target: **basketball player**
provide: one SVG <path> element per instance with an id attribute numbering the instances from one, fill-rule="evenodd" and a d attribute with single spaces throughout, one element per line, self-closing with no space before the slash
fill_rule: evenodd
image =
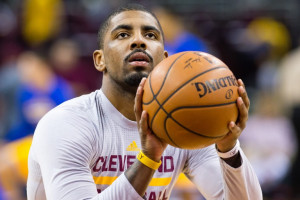
<path id="1" fill-rule="evenodd" d="M 102 88 L 90 94 L 76 98 L 60 105 L 48 113 L 39 123 L 36 129 L 29 155 L 29 175 L 27 185 L 28 200 L 35 200 L 48 199 L 52 200 L 95 199 L 115 200 L 148 199 L 168 199 L 174 184 L 179 174 L 183 171 L 193 182 L 206 199 L 218 199 L 257 200 L 262 199 L 262 192 L 256 176 L 243 152 L 239 147 L 238 138 L 244 128 L 248 116 L 249 100 L 243 85 L 242 81 L 238 80 L 240 97 L 237 101 L 240 114 L 238 123 L 231 122 L 229 126 L 230 132 L 218 143 L 199 150 L 185 150 L 169 146 L 154 135 L 149 128 L 147 122 L 147 113 L 141 109 L 143 89 L 145 78 L 160 61 L 169 55 L 164 50 L 163 33 L 159 23 L 155 16 L 140 6 L 133 6 L 120 9 L 111 15 L 100 30 L 99 50 L 94 51 L 93 57 L 96 69 L 103 72 L 103 79 Z"/>

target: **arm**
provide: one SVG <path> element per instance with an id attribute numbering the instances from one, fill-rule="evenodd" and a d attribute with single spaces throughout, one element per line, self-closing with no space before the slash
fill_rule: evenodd
<path id="1" fill-rule="evenodd" d="M 94 142 L 89 135 L 92 136 L 93 132 L 92 128 L 88 119 L 82 115 L 76 110 L 70 110 L 56 109 L 51 111 L 39 122 L 34 135 L 29 157 L 29 176 L 27 186 L 28 200 L 39 199 L 43 198 L 35 195 L 39 194 L 40 188 L 36 187 L 42 183 L 48 200 L 53 199 L 90 199 L 97 195 L 97 191 L 90 171 L 89 164 L 93 158 L 93 153 Z"/>
<path id="2" fill-rule="evenodd" d="M 228 199 L 232 200 L 237 199 L 253 200 L 251 199 L 259 200 L 263 199 L 262 194 L 261 188 L 257 177 L 250 163 L 246 157 L 241 149 L 240 149 L 237 155 L 239 155 L 242 165 L 236 168 L 229 165 L 221 158 L 220 161 L 222 172 L 224 180 L 224 195 L 226 200 Z"/>
<path id="3" fill-rule="evenodd" d="M 96 130 L 94 130 L 89 118 L 86 114 L 80 114 L 80 111 L 71 110 L 60 110 L 52 111 L 45 116 L 39 124 L 35 133 L 34 140 L 31 153 L 34 160 L 38 161 L 42 176 L 47 199 L 53 199 L 57 200 L 62 199 L 113 199 L 142 199 L 142 198 L 155 171 L 140 162 L 136 159 L 135 163 L 110 186 L 98 195 L 96 187 L 91 174 L 90 165 L 92 163 L 95 150 L 96 143 L 99 142 L 93 134 L 96 134 Z M 158 162 L 167 144 L 161 142 L 150 130 L 147 123 L 147 113 L 142 111 L 142 101 L 143 87 L 145 80 L 144 78 L 137 91 L 135 102 L 135 109 L 142 145 L 142 150 L 146 156 L 154 161 Z M 28 191 L 29 200 L 34 199 L 37 191 L 33 191 L 31 186 Z M 29 164 L 30 168 L 29 171 L 33 172 L 37 166 Z M 31 183 L 27 185 L 35 185 Z"/>
<path id="4" fill-rule="evenodd" d="M 142 199 L 125 177 L 123 174 L 109 187 L 99 195 L 91 173 L 90 165 L 95 162 L 95 154 L 99 150 L 95 149 L 99 140 L 96 140 L 95 132 L 88 116 L 81 115 L 79 110 L 64 110 L 52 111 L 45 116 L 40 122 L 36 130 L 30 152 L 29 163 L 29 175 L 27 187 L 28 200 L 43 199 L 43 191 L 45 190 L 47 199 L 52 200 L 58 200 L 62 199 L 66 200 L 81 199 L 95 199 L 99 200 L 104 199 L 125 199 Z"/>
<path id="5" fill-rule="evenodd" d="M 156 162 L 159 162 L 164 151 L 167 146 L 167 144 L 163 142 L 154 135 L 150 129 L 148 125 L 147 112 L 142 110 L 142 102 L 143 88 L 146 80 L 147 79 L 143 78 L 137 90 L 135 101 L 135 106 L 134 108 L 139 131 L 141 140 L 142 151 L 147 157 Z M 134 164 L 125 172 L 125 175 L 139 195 L 143 196 L 152 178 L 155 171 L 152 169 L 146 166 L 137 160 L 136 160 Z"/>
<path id="6" fill-rule="evenodd" d="M 239 146 L 238 139 L 246 125 L 246 122 L 248 118 L 248 111 L 250 106 L 250 102 L 244 85 L 240 78 L 238 81 L 239 86 L 238 91 L 240 95 L 237 100 L 237 103 L 239 111 L 239 117 L 237 123 L 233 122 L 229 122 L 229 128 L 230 132 L 226 136 L 216 143 L 217 150 L 220 157 L 220 161 L 224 179 L 225 199 L 262 199 L 262 193 L 261 188 L 255 173 L 252 168 L 251 165 Z M 231 156 L 229 152 L 231 152 Z"/>
<path id="7" fill-rule="evenodd" d="M 262 199 L 262 192 L 257 177 L 248 160 L 238 145 L 238 138 L 245 127 L 248 116 L 248 111 L 250 103 L 242 81 L 238 79 L 239 87 L 239 93 L 241 97 L 238 98 L 237 103 L 240 115 L 237 124 L 233 122 L 230 122 L 229 127 L 230 132 L 226 136 L 216 143 L 216 148 L 211 146 L 202 150 L 205 151 L 200 154 L 199 152 L 190 152 L 189 161 L 185 171 L 186 175 L 195 183 L 202 194 L 208 199 L 237 199 L 235 200 L 244 199 L 253 199 L 258 200 Z M 233 149 L 237 149 L 232 154 L 228 153 Z M 219 156 L 215 153 L 218 152 Z"/>
<path id="8" fill-rule="evenodd" d="M 201 193 L 206 199 L 215 200 L 251 200 L 253 199 L 258 200 L 262 200 L 262 194 L 258 180 L 249 162 L 241 149 L 240 148 L 238 153 L 241 158 L 242 164 L 236 168 L 232 167 L 219 157 L 217 153 L 214 145 L 212 145 L 203 149 L 193 150 L 188 152 L 188 157 L 184 172 L 189 179 L 193 182 Z"/>
<path id="9" fill-rule="evenodd" d="M 140 136 L 141 139 L 142 151 L 148 158 L 155 162 L 159 162 L 163 153 L 167 146 L 167 144 L 163 142 L 157 137 L 153 133 L 150 129 L 148 125 L 148 117 L 147 112 L 142 110 L 142 103 L 143 89 L 146 79 L 147 78 L 143 78 L 137 90 L 135 101 L 134 109 L 137 123 Z M 139 194 L 139 198 L 144 195 L 149 184 L 154 174 L 155 170 L 143 164 L 137 159 L 125 172 L 124 180 L 129 182 L 131 186 L 134 191 Z M 103 192 L 109 194 L 112 187 L 110 187 Z M 107 197 L 102 199 L 114 199 L 110 196 L 105 196 Z M 128 197 L 125 199 L 134 199 Z M 123 194 L 127 193 L 126 189 Z"/>

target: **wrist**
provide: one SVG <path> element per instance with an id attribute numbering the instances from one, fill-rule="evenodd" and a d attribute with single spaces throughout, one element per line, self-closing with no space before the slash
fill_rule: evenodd
<path id="1" fill-rule="evenodd" d="M 223 140 L 225 141 L 221 141 L 216 143 L 216 147 L 218 151 L 223 153 L 226 152 L 227 152 L 234 148 L 237 143 L 237 140 L 229 141 Z"/>
<path id="2" fill-rule="evenodd" d="M 225 152 L 221 152 L 218 148 L 216 144 L 216 146 L 217 152 L 219 156 L 219 157 L 227 159 L 225 158 L 229 158 L 234 156 L 238 153 L 240 148 L 240 144 L 238 140 L 237 139 L 235 146 L 229 150 Z"/>
<path id="3" fill-rule="evenodd" d="M 144 149 L 142 149 L 141 152 L 146 156 L 152 160 L 156 162 L 160 162 L 161 158 L 161 154 L 157 153 L 148 153 L 150 152 Z"/>
<path id="4" fill-rule="evenodd" d="M 151 169 L 156 170 L 159 168 L 161 164 L 161 162 L 160 158 L 158 162 L 153 160 L 146 155 L 141 151 L 140 152 L 137 156 L 137 159 L 143 164 Z"/>

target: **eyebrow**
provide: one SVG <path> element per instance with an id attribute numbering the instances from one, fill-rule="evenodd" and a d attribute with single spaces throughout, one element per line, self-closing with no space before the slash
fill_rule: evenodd
<path id="1" fill-rule="evenodd" d="M 149 31 L 153 30 L 161 34 L 160 30 L 153 26 L 148 25 L 144 25 L 143 27 L 142 25 L 142 29 L 145 31 Z"/>
<path id="2" fill-rule="evenodd" d="M 133 30 L 133 27 L 130 25 L 124 24 L 120 24 L 122 25 L 119 25 L 112 30 L 111 32 L 114 32 L 120 29 L 131 30 Z"/>
<path id="3" fill-rule="evenodd" d="M 122 29 L 129 30 L 133 30 L 133 26 L 131 25 L 126 24 L 123 24 L 119 25 L 116 27 L 111 31 L 112 33 L 118 30 Z M 142 30 L 146 31 L 150 31 L 153 30 L 161 34 L 161 31 L 155 27 L 150 25 L 143 25 L 142 28 Z"/>

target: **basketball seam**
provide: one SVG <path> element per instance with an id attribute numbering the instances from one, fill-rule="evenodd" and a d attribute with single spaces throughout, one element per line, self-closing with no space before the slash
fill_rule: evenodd
<path id="1" fill-rule="evenodd" d="M 174 142 L 172 138 L 170 136 L 167 129 L 166 125 L 167 123 L 166 122 L 168 118 L 168 113 L 167 116 L 164 121 L 164 127 L 166 134 L 171 142 L 177 147 L 180 148 L 180 146 Z"/>
<path id="2" fill-rule="evenodd" d="M 233 102 L 232 102 L 221 104 L 212 105 L 202 106 L 185 106 L 179 107 L 175 109 L 167 115 L 167 118 L 169 118 L 173 120 L 179 125 L 183 127 L 185 129 L 197 135 L 202 136 L 208 138 L 218 138 L 223 136 L 215 136 L 215 137 L 203 135 L 204 134 L 198 133 L 196 132 L 191 130 L 184 126 L 176 120 L 171 116 L 173 112 L 175 112 L 177 110 L 184 108 L 197 108 L 214 107 L 218 107 L 234 104 L 237 102 L 235 101 Z M 166 119 L 165 122 L 166 124 Z"/>
<path id="3" fill-rule="evenodd" d="M 178 107 L 171 111 L 170 113 L 172 113 L 177 110 L 179 109 L 186 108 L 200 108 L 209 107 L 213 107 L 224 106 L 236 103 L 238 101 L 234 101 L 232 102 L 225 103 L 219 104 L 207 105 L 193 106 L 184 106 Z"/>
<path id="4" fill-rule="evenodd" d="M 191 81 L 200 76 L 206 73 L 217 69 L 224 68 L 226 67 L 224 67 L 218 66 L 220 67 L 216 67 L 205 71 L 198 74 L 191 79 L 186 82 L 179 87 L 170 95 L 169 95 L 167 99 L 165 99 L 165 100 L 161 105 L 159 102 L 155 97 L 155 99 L 157 102 L 159 106 L 159 107 L 156 111 L 150 123 L 150 127 L 152 128 L 153 121 L 155 117 L 161 108 L 166 114 L 168 114 L 163 107 L 164 104 L 179 90 Z"/>
<path id="5" fill-rule="evenodd" d="M 200 73 L 195 76 L 191 79 L 187 81 L 187 82 L 183 84 L 174 91 L 161 105 L 159 102 L 156 98 L 156 96 L 155 95 L 155 100 L 156 100 L 159 106 L 159 107 L 156 111 L 150 123 L 150 127 L 152 130 L 152 125 L 155 118 L 155 117 L 161 108 L 166 114 L 167 114 L 167 116 L 164 123 L 164 127 L 166 134 L 171 142 L 176 146 L 179 147 L 181 146 L 178 145 L 173 141 L 166 128 L 166 121 L 168 118 L 168 114 L 164 108 L 163 107 L 163 106 L 170 98 L 172 96 L 179 90 L 191 81 L 200 76 L 208 72 L 218 69 L 223 68 L 227 68 L 225 67 L 219 66 L 214 68 L 213 68 Z M 192 133 L 205 137 L 209 137 L 199 134 L 195 133 L 191 131 Z M 183 126 L 182 125 L 178 123 L 175 119 L 172 118 L 173 120 L 181 126 Z"/>
<path id="6" fill-rule="evenodd" d="M 231 102 L 222 104 L 211 105 L 201 106 L 183 106 L 175 109 L 167 115 L 167 116 L 164 121 L 164 127 L 167 134 L 171 142 L 176 146 L 180 148 L 181 148 L 181 146 L 175 143 L 173 140 L 170 136 L 168 132 L 166 126 L 168 118 L 169 119 L 171 119 L 180 126 L 191 133 L 192 133 L 199 136 L 206 138 L 215 139 L 223 137 L 225 135 L 220 136 L 216 136 L 214 137 L 201 134 L 191 130 L 188 128 L 184 126 L 176 120 L 171 116 L 174 111 L 184 108 L 195 108 L 212 107 L 223 106 L 230 105 L 236 103 L 236 101 L 233 101 L 235 102 Z"/>
<path id="7" fill-rule="evenodd" d="M 191 79 L 186 82 L 179 87 L 170 95 L 165 100 L 162 104 L 162 106 L 178 91 L 187 84 L 200 76 L 208 72 L 218 69 L 225 68 L 226 70 L 226 67 L 218 66 L 220 67 L 216 67 L 205 71 L 200 73 L 201 74 L 198 74 Z"/>
<path id="8" fill-rule="evenodd" d="M 155 101 L 158 94 L 159 94 L 162 89 L 167 78 L 171 69 L 177 60 L 181 57 L 187 53 L 182 53 L 184 54 L 179 55 L 173 62 L 169 68 L 165 76 L 162 84 L 161 85 L 161 86 L 158 91 L 157 94 L 154 94 L 151 83 L 151 73 L 149 76 L 149 85 L 151 92 L 153 96 L 153 98 L 148 102 L 143 102 L 144 105 L 148 105 L 154 101 L 154 99 Z"/>

